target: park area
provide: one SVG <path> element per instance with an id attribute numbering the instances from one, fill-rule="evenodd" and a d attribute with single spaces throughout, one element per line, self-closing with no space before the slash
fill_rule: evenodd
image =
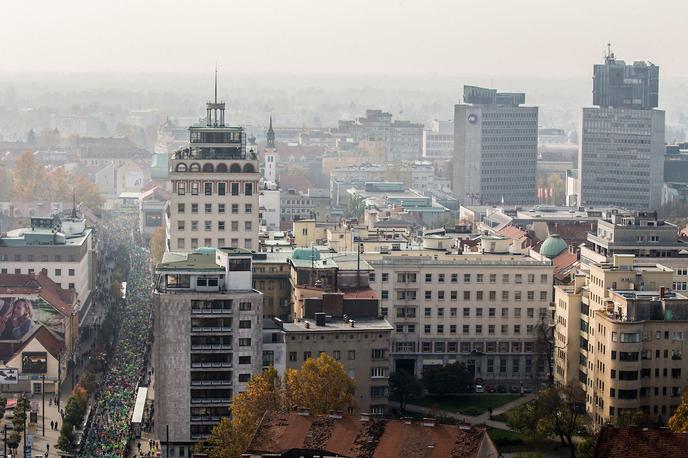
<path id="1" fill-rule="evenodd" d="M 471 416 L 477 416 L 487 412 L 490 408 L 494 409 L 520 398 L 521 396 L 517 394 L 460 394 L 456 395 L 430 395 L 420 399 L 414 400 L 412 404 L 434 409 Z"/>

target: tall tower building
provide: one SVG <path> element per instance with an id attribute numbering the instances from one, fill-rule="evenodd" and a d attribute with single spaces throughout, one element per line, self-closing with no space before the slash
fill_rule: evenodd
<path id="1" fill-rule="evenodd" d="M 268 186 L 274 183 L 277 183 L 277 173 L 276 169 L 277 153 L 275 142 L 275 135 L 272 124 L 272 115 L 270 115 L 269 128 L 267 132 L 267 145 L 263 154 L 264 168 L 264 178 Z"/>
<path id="2" fill-rule="evenodd" d="M 525 93 L 501 93 L 496 90 L 464 85 L 464 103 L 455 105 L 454 135 L 453 188 L 456 198 L 461 202 L 480 202 L 484 204 L 533 204 L 536 199 L 536 174 L 538 122 L 538 107 L 520 106 L 525 103 Z"/>
<path id="3" fill-rule="evenodd" d="M 663 175 L 665 112 L 655 109 L 658 105 L 659 68 L 652 63 L 638 62 L 628 65 L 622 60 L 617 60 L 612 52 L 608 50 L 604 64 L 594 65 L 593 90 L 593 107 L 583 108 L 579 136 L 577 203 L 581 205 L 609 206 L 615 205 L 633 209 L 656 209 L 661 203 Z"/>
<path id="4" fill-rule="evenodd" d="M 172 194 L 166 216 L 167 250 L 179 252 L 192 251 L 200 247 L 229 247 L 253 250 L 258 248 L 258 186 L 260 177 L 256 152 L 246 150 L 247 135 L 242 127 L 225 125 L 225 102 L 217 102 L 217 81 L 215 82 L 215 100 L 207 103 L 207 116 L 206 125 L 189 126 L 190 136 L 189 146 L 172 154 L 169 163 Z"/>

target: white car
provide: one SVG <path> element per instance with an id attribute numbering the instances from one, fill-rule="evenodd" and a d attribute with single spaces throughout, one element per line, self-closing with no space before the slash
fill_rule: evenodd
<path id="1" fill-rule="evenodd" d="M 485 390 L 483 385 L 475 385 L 475 393 L 485 393 Z"/>

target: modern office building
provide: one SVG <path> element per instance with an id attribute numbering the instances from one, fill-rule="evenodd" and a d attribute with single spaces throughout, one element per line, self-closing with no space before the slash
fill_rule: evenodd
<path id="1" fill-rule="evenodd" d="M 387 143 L 387 154 L 386 161 L 392 163 L 402 161 L 413 161 L 418 160 L 422 157 L 423 143 L 423 136 L 424 128 L 423 124 L 415 123 L 408 121 L 396 120 L 392 122 L 390 129 L 390 136 Z"/>
<path id="2" fill-rule="evenodd" d="M 536 177 L 538 142 L 538 108 L 525 106 L 525 93 L 501 93 L 496 90 L 464 85 L 464 103 L 455 105 L 453 169 L 453 188 L 456 198 L 463 203 L 475 200 L 483 204 L 533 204 L 536 200 Z"/>
<path id="3" fill-rule="evenodd" d="M 614 255 L 612 263 L 593 265 L 588 272 L 577 275 L 573 285 L 555 286 L 555 380 L 559 385 L 578 380 L 586 393 L 586 408 L 597 425 L 613 422 L 620 415 L 641 410 L 662 422 L 667 420 L 681 400 L 680 396 L 686 386 L 685 375 L 688 368 L 682 357 L 685 336 L 688 331 L 688 296 L 668 290 L 673 274 L 672 270 L 660 264 L 638 259 L 633 255 Z"/>
<path id="4" fill-rule="evenodd" d="M 388 253 L 364 253 L 363 257 L 374 270 L 370 275 L 370 286 L 380 295 L 381 313 L 394 327 L 391 339 L 391 370 L 407 369 L 419 375 L 426 365 L 462 362 L 487 383 L 535 385 L 546 378 L 546 357 L 537 350 L 537 325 L 551 322 L 553 267 L 549 260 L 536 260 L 525 255 L 514 254 L 511 240 L 500 237 L 484 237 L 481 241 L 481 252 L 450 254 L 446 249 L 393 251 Z"/>
<path id="5" fill-rule="evenodd" d="M 680 143 L 673 145 L 667 145 L 664 160 L 664 185 L 662 195 L 662 205 L 678 203 L 688 202 L 688 143 Z"/>
<path id="6" fill-rule="evenodd" d="M 30 227 L 13 230 L 0 238 L 0 274 L 36 274 L 45 269 L 49 278 L 62 288 L 74 290 L 76 294 L 74 309 L 78 317 L 80 327 L 85 324 L 93 301 L 93 294 L 95 287 L 95 245 L 92 229 L 86 226 L 86 219 L 77 217 L 75 210 L 70 217 L 53 216 L 48 218 L 30 217 Z"/>
<path id="7" fill-rule="evenodd" d="M 658 83 L 659 67 L 639 61 L 628 66 L 624 61 L 616 59 L 613 53 L 608 52 L 604 64 L 594 66 L 593 93 L 593 107 L 583 108 L 579 136 L 577 195 L 575 199 L 577 205 L 614 205 L 634 209 L 655 209 L 661 204 L 664 168 L 665 136 L 665 112 L 655 109 L 658 105 Z"/>
<path id="8" fill-rule="evenodd" d="M 239 247 L 251 250 L 258 249 L 259 209 L 259 180 L 258 161 L 255 151 L 247 151 L 246 134 L 241 126 L 225 126 L 225 103 L 216 101 L 207 103 L 207 120 L 205 125 L 190 126 L 190 145 L 172 154 L 169 162 L 172 193 L 166 215 L 167 250 L 175 252 L 189 252 L 201 247 Z"/>
<path id="9" fill-rule="evenodd" d="M 262 371 L 262 314 L 263 294 L 252 288 L 252 252 L 238 248 L 202 248 L 190 253 L 165 253 L 163 260 L 156 268 L 156 278 L 154 294 L 154 330 L 153 363 L 156 375 L 155 396 L 155 425 L 157 437 L 166 437 L 168 426 L 170 447 L 177 450 L 177 456 L 189 456 L 192 445 L 207 435 L 223 416 L 227 416 L 234 394 L 245 390 L 250 377 Z"/>

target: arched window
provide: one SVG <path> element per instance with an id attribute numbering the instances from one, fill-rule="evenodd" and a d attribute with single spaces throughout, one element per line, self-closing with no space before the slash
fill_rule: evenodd
<path id="1" fill-rule="evenodd" d="M 221 163 L 217 165 L 216 170 L 217 173 L 226 173 L 227 171 L 227 165 L 223 163 Z"/>
<path id="2" fill-rule="evenodd" d="M 244 165 L 243 170 L 244 173 L 251 173 L 255 172 L 255 169 L 253 165 L 249 163 L 248 163 Z"/>
<path id="3" fill-rule="evenodd" d="M 176 172 L 186 172 L 187 170 L 187 165 L 184 163 L 179 163 L 176 167 Z"/>
<path id="4" fill-rule="evenodd" d="M 212 163 L 204 163 L 203 165 L 203 169 L 202 169 L 204 173 L 213 173 L 214 171 L 214 167 Z"/>
<path id="5" fill-rule="evenodd" d="M 235 163 L 232 163 L 230 167 L 230 172 L 233 173 L 240 173 L 241 171 L 241 167 L 239 164 Z"/>
<path id="6" fill-rule="evenodd" d="M 192 172 L 200 172 L 201 170 L 201 168 L 199 164 L 197 163 L 192 163 L 190 166 L 189 171 Z"/>

